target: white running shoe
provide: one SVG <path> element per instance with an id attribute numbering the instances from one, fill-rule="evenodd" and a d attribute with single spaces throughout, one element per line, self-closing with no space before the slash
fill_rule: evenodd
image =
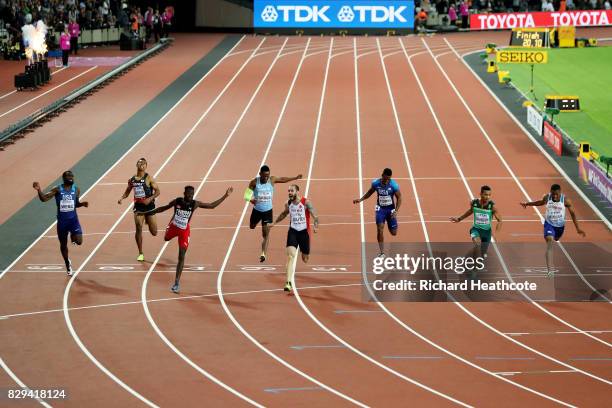
<path id="1" fill-rule="evenodd" d="M 69 261 L 69 265 L 67 269 L 67 274 L 68 276 L 72 276 L 73 275 L 72 264 L 70 258 Z"/>

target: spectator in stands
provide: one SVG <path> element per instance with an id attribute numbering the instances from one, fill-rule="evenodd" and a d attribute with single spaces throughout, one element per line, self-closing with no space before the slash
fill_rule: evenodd
<path id="1" fill-rule="evenodd" d="M 609 0 L 606 0 L 604 4 L 604 9 L 607 10 L 611 10 L 612 8 L 611 4 Z"/>
<path id="2" fill-rule="evenodd" d="M 416 22 L 416 30 L 417 32 L 421 32 L 425 30 L 425 28 L 427 21 L 427 14 L 423 8 L 419 8 L 417 11 Z"/>
<path id="3" fill-rule="evenodd" d="M 158 9 L 155 9 L 155 11 L 153 17 L 153 33 L 155 41 L 155 42 L 159 42 L 161 34 L 162 30 L 162 22 L 160 14 Z"/>
<path id="4" fill-rule="evenodd" d="M 166 8 L 162 14 L 161 18 L 163 31 L 163 38 L 167 38 L 171 30 L 173 13 L 170 7 L 166 7 Z"/>
<path id="5" fill-rule="evenodd" d="M 127 32 L 130 24 L 129 18 L 127 10 L 127 4 L 123 3 L 121 6 L 121 10 L 119 11 L 118 18 L 118 23 L 121 28 L 125 31 Z"/>
<path id="6" fill-rule="evenodd" d="M 71 45 L 71 37 L 68 26 L 65 26 L 64 31 L 60 36 L 60 48 L 62 51 L 62 59 L 63 67 L 68 67 L 68 62 Z"/>
<path id="7" fill-rule="evenodd" d="M 70 42 L 71 46 L 70 48 L 72 53 L 76 55 L 77 55 L 78 47 L 78 40 L 81 30 L 80 32 L 80 27 L 76 20 L 71 20 L 69 26 L 68 24 L 68 28 L 70 35 Z"/>
<path id="8" fill-rule="evenodd" d="M 549 12 L 554 11 L 554 7 L 552 4 L 552 2 L 548 2 L 547 0 L 542 0 L 541 7 L 541 11 L 545 12 Z"/>
<path id="9" fill-rule="evenodd" d="M 468 5 L 466 0 L 461 0 L 459 5 L 459 9 L 462 22 L 461 28 L 466 29 L 467 29 L 469 21 L 468 23 L 469 12 Z"/>
<path id="10" fill-rule="evenodd" d="M 130 30 L 132 35 L 134 38 L 138 38 L 139 34 L 139 27 L 138 20 L 136 15 L 132 15 L 131 20 L 131 26 Z"/>
<path id="11" fill-rule="evenodd" d="M 151 37 L 153 29 L 153 8 L 149 6 L 146 11 L 144 15 L 144 23 L 146 31 L 146 34 L 145 41 L 147 44 Z"/>
<path id="12" fill-rule="evenodd" d="M 451 3 L 448 12 L 448 14 L 450 22 L 451 25 L 454 26 L 456 25 L 457 17 L 457 13 L 455 7 L 455 3 Z"/>

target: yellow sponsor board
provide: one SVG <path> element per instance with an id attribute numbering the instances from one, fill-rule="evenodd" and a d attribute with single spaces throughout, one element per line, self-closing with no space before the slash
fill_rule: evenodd
<path id="1" fill-rule="evenodd" d="M 496 59 L 497 63 L 508 63 L 531 64 L 546 64 L 548 61 L 548 56 L 547 51 L 516 50 L 498 50 Z"/>

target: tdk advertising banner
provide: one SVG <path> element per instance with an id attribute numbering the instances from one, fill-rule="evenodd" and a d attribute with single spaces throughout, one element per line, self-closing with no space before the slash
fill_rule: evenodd
<path id="1" fill-rule="evenodd" d="M 327 0 L 302 1 L 298 0 L 254 0 L 254 28 L 380 28 L 391 29 L 414 28 L 414 1 L 361 0 L 357 1 Z"/>

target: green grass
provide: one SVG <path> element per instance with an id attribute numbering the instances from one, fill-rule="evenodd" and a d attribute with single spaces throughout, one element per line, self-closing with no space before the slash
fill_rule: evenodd
<path id="1" fill-rule="evenodd" d="M 534 88 L 538 101 L 534 101 L 540 109 L 544 106 L 545 95 L 553 94 L 560 95 L 576 95 L 580 97 L 581 112 L 563 112 L 555 116 L 555 122 L 560 126 L 578 143 L 585 141 L 591 142 L 592 148 L 601 155 L 612 156 L 612 47 L 597 47 L 593 48 L 548 49 L 549 59 L 548 64 L 536 65 L 534 69 Z M 530 87 L 531 66 L 526 64 L 500 64 L 500 69 L 509 70 L 513 84 L 527 95 Z"/>

